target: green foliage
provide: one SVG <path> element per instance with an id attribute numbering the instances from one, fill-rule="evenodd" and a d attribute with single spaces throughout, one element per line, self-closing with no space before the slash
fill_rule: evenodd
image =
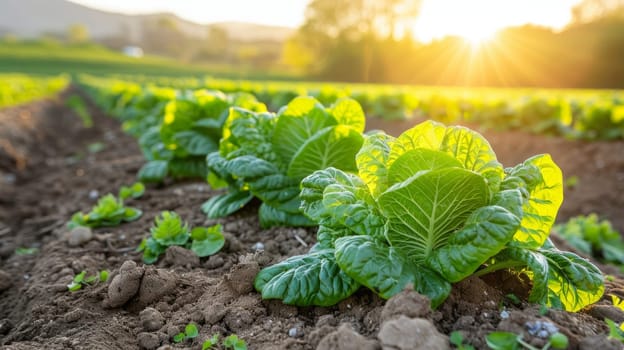
<path id="1" fill-rule="evenodd" d="M 235 334 L 232 334 L 225 338 L 223 342 L 223 346 L 227 349 L 240 350 L 247 350 L 247 345 L 245 341 L 241 339 Z"/>
<path id="2" fill-rule="evenodd" d="M 190 323 L 185 326 L 185 328 L 184 332 L 181 332 L 177 334 L 172 338 L 175 343 L 179 343 L 183 341 L 196 338 L 199 334 L 197 326 L 193 323 Z"/>
<path id="3" fill-rule="evenodd" d="M 222 345 L 224 349 L 243 350 L 247 350 L 247 345 L 245 341 L 241 339 L 235 334 L 231 334 L 223 339 Z M 217 346 L 219 342 L 219 334 L 213 334 L 212 337 L 204 341 L 202 345 L 202 350 L 206 350 L 211 349 L 215 346 Z"/>
<path id="4" fill-rule="evenodd" d="M 76 113 L 81 120 L 83 127 L 88 128 L 93 127 L 93 119 L 88 110 L 86 105 L 82 98 L 78 95 L 71 95 L 66 101 L 66 105 Z"/>
<path id="5" fill-rule="evenodd" d="M 86 277 L 86 271 L 82 271 L 80 274 L 75 275 L 71 283 L 67 286 L 69 291 L 74 292 L 80 290 L 83 286 L 87 286 L 98 282 L 102 283 L 107 281 L 110 273 L 106 270 L 102 270 L 97 274 L 92 276 Z"/>
<path id="6" fill-rule="evenodd" d="M 474 350 L 474 347 L 471 345 L 464 344 L 464 340 L 462 335 L 461 332 L 457 331 L 453 331 L 450 335 L 450 340 L 451 344 L 455 345 L 455 347 L 459 350 Z"/>
<path id="7" fill-rule="evenodd" d="M 27 248 L 23 247 L 19 247 L 15 250 L 15 254 L 18 255 L 33 255 L 38 253 L 39 252 L 39 248 L 33 247 Z"/>
<path id="8" fill-rule="evenodd" d="M 620 265 L 624 265 L 624 242 L 619 232 L 613 229 L 611 223 L 607 220 L 600 220 L 596 214 L 591 214 L 587 216 L 579 216 L 572 218 L 566 223 L 554 226 L 553 230 L 557 233 L 575 248 L 584 253 L 590 255 L 608 263 L 612 263 Z"/>
<path id="9" fill-rule="evenodd" d="M 608 338 L 617 340 L 623 343 L 624 343 L 624 323 L 620 324 L 619 326 L 612 320 L 607 318 L 605 321 L 609 329 L 609 334 Z"/>
<path id="10" fill-rule="evenodd" d="M 61 91 L 68 85 L 70 80 L 68 76 L 46 77 L 35 77 L 18 74 L 0 74 L 0 108 L 17 105 L 53 95 Z"/>
<path id="11" fill-rule="evenodd" d="M 314 172 L 302 181 L 301 199 L 303 212 L 319 226 L 317 246 L 307 255 L 293 257 L 262 270 L 256 278 L 255 286 L 264 298 L 276 298 L 293 305 L 332 305 L 347 297 L 361 285 L 369 288 L 384 298 L 390 298 L 411 283 L 416 290 L 430 298 L 434 308 L 443 302 L 450 292 L 450 283 L 458 282 L 474 273 L 483 274 L 501 268 L 527 269 L 534 282 L 530 300 L 575 311 L 598 300 L 604 289 L 601 273 L 595 266 L 571 253 L 558 251 L 547 239 L 562 200 L 562 173 L 547 155 L 536 156 L 513 168 L 504 170 L 486 140 L 478 133 L 462 127 L 449 127 L 433 122 L 425 122 L 407 131 L 396 139 L 381 133 L 369 134 L 356 158 L 358 174 L 350 174 L 332 167 Z"/>
<path id="12" fill-rule="evenodd" d="M 136 183 L 129 187 L 123 186 L 119 192 L 119 199 L 112 194 L 108 194 L 98 200 L 96 206 L 92 208 L 91 212 L 84 214 L 80 212 L 75 213 L 68 224 L 69 229 L 80 226 L 94 227 L 116 226 L 123 222 L 128 222 L 136 220 L 142 215 L 142 211 L 138 209 L 124 206 L 123 201 L 128 198 L 139 198 L 144 192 L 144 186 L 140 183 Z"/>
<path id="13" fill-rule="evenodd" d="M 518 350 L 522 349 L 533 350 L 563 349 L 568 349 L 569 339 L 563 334 L 558 332 L 550 335 L 549 340 L 542 348 L 538 348 L 524 341 L 522 336 L 511 332 L 497 331 L 499 332 L 492 332 L 486 336 L 486 342 L 489 348 L 493 350 Z"/>
<path id="14" fill-rule="evenodd" d="M 312 97 L 298 97 L 280 110 L 278 114 L 258 113 L 238 108 L 231 109 L 225 124 L 219 151 L 209 155 L 207 159 L 210 172 L 228 183 L 229 193 L 212 198 L 201 207 L 209 217 L 219 217 L 231 214 L 256 197 L 263 201 L 259 214 L 261 225 L 265 227 L 280 225 L 303 226 L 312 223 L 300 213 L 299 184 L 302 179 L 316 170 L 335 167 L 348 171 L 356 171 L 355 155 L 362 145 L 365 116 L 357 102 L 347 99 L 340 100 L 327 109 Z"/>
<path id="15" fill-rule="evenodd" d="M 164 253 L 169 246 L 181 246 L 191 250 L 199 257 L 204 257 L 212 255 L 218 252 L 224 246 L 225 241 L 220 224 L 209 227 L 196 227 L 190 230 L 187 224 L 183 222 L 179 215 L 174 212 L 165 211 L 155 218 L 155 225 L 150 229 L 151 237 L 143 239 L 137 251 L 143 251 L 143 261 L 147 264 L 151 264 L 157 261 L 159 256 Z"/>

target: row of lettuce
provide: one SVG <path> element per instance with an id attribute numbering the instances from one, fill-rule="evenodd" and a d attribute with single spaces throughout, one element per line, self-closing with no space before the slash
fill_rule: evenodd
<path id="1" fill-rule="evenodd" d="M 538 134 L 556 135 L 574 139 L 597 140 L 612 140 L 624 138 L 624 92 L 615 90 L 563 90 L 432 87 L 416 87 L 389 85 L 329 84 L 294 82 L 259 82 L 216 79 L 135 77 L 125 77 L 139 84 L 152 84 L 179 88 L 206 89 L 218 90 L 226 93 L 245 92 L 252 94 L 272 111 L 276 111 L 297 96 L 304 95 L 314 96 L 322 105 L 331 105 L 341 98 L 350 97 L 361 105 L 367 116 L 397 120 L 426 118 L 446 123 L 474 125 L 484 129 L 507 130 L 520 130 Z"/>
<path id="2" fill-rule="evenodd" d="M 68 86 L 70 80 L 69 76 L 37 77 L 19 74 L 0 74 L 0 108 L 8 107 L 25 103 L 38 99 L 54 95 Z"/>
<path id="3" fill-rule="evenodd" d="M 307 254 L 292 257 L 262 270 L 255 279 L 255 287 L 266 299 L 280 299 L 292 305 L 332 305 L 348 297 L 362 286 L 387 299 L 409 285 L 430 298 L 435 308 L 449 296 L 452 284 L 473 275 L 481 275 L 502 269 L 524 272 L 533 281 L 528 301 L 575 312 L 600 299 L 604 291 L 603 274 L 588 261 L 572 253 L 558 250 L 548 237 L 563 199 L 562 172 L 547 154 L 535 156 L 512 168 L 503 168 L 486 139 L 475 131 L 431 121 L 421 123 L 396 138 L 379 131 L 365 133 L 365 112 L 356 100 L 342 97 L 327 107 L 311 96 L 297 97 L 273 113 L 248 92 L 225 93 L 212 90 L 179 90 L 153 87 L 143 88 L 133 83 L 89 78 L 81 82 L 99 106 L 120 119 L 125 130 L 138 138 L 147 162 L 138 175 L 143 182 L 163 181 L 166 177 L 206 179 L 212 187 L 228 189 L 223 194 L 207 199 L 201 210 L 210 218 L 224 217 L 238 211 L 256 197 L 261 202 L 258 213 L 261 226 L 318 226 L 317 242 Z M 150 244 L 140 247 L 151 260 L 161 252 L 150 252 Z"/>

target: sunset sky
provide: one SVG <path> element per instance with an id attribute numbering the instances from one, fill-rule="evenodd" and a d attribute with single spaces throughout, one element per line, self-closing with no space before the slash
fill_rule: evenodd
<path id="1" fill-rule="evenodd" d="M 499 29 L 508 26 L 530 23 L 548 26 L 558 29 L 566 25 L 571 18 L 570 9 L 581 0 L 428 0 L 424 0 L 420 16 L 414 24 L 414 33 L 421 41 L 428 41 L 448 35 L 459 35 L 475 41 L 487 38 Z M 225 1 L 201 0 L 70 0 L 77 3 L 104 10 L 132 14 L 158 12 L 172 12 L 183 18 L 199 23 L 207 23 L 227 21 L 236 21 L 294 27 L 302 23 L 306 6 L 309 0 L 231 0 Z"/>

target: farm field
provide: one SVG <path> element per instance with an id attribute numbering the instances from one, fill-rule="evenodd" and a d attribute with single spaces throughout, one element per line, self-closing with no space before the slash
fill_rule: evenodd
<path id="1" fill-rule="evenodd" d="M 263 202 L 256 197 L 235 214 L 211 219 L 200 209 L 205 202 L 228 192 L 205 183 L 207 149 L 216 150 L 204 137 L 193 143 L 162 133 L 164 123 L 174 128 L 181 109 L 191 115 L 205 94 L 179 96 L 168 123 L 165 104 L 172 96 L 169 89 L 154 89 L 156 99 L 142 99 L 144 95 L 118 93 L 135 90 L 126 82 L 110 90 L 111 81 L 83 78 L 53 99 L 45 99 L 0 110 L 0 259 L 0 344 L 9 349 L 122 348 L 202 348 L 202 343 L 216 333 L 224 337 L 235 333 L 252 349 L 331 349 L 353 347 L 373 350 L 398 338 L 409 344 L 418 342 L 413 330 L 398 327 L 389 335 L 386 328 L 397 318 L 442 343 L 439 348 L 450 348 L 447 335 L 460 330 L 464 342 L 478 349 L 489 349 L 485 337 L 496 330 L 524 334 L 524 339 L 538 349 L 546 345 L 549 339 L 529 333 L 537 321 L 553 325 L 569 339 L 569 349 L 621 349 L 619 340 L 610 339 L 605 317 L 619 324 L 624 321 L 624 311 L 614 305 L 612 294 L 624 298 L 624 276 L 619 268 L 576 250 L 609 276 L 596 302 L 574 313 L 527 302 L 533 282 L 507 270 L 470 277 L 453 284 L 449 296 L 433 311 L 427 299 L 412 291 L 403 291 L 387 302 L 364 286 L 334 306 L 290 306 L 278 300 L 263 300 L 254 287 L 254 279 L 261 270 L 295 255 L 306 254 L 317 241 L 317 227 L 269 227 Z M 536 154 L 549 153 L 563 172 L 564 200 L 556 219 L 559 224 L 581 214 L 596 213 L 612 222 L 614 229 L 623 232 L 624 141 L 615 109 L 622 103 L 618 91 L 604 112 L 611 128 L 615 137 L 573 137 L 569 133 L 548 132 L 515 126 L 484 127 L 482 132 L 504 167 L 511 167 Z M 154 264 L 144 264 L 145 252 L 136 251 L 161 212 L 166 210 L 178 213 L 191 227 L 222 225 L 225 244 L 217 253 L 201 259 L 189 249 L 170 247 Z M 66 226 L 76 211 L 86 212 L 106 193 L 116 194 L 122 186 L 134 183 L 147 161 L 168 163 L 163 177 L 145 176 L 143 180 L 151 180 L 141 198 L 127 198 L 128 205 L 143 211 L 139 219 L 113 227 L 95 228 L 84 237 Z M 363 105 L 366 115 L 382 116 L 399 107 L 399 118 L 366 118 L 366 130 L 382 130 L 395 137 L 424 120 L 430 109 L 402 111 L 406 104 L 401 102 L 375 112 L 376 104 Z M 105 270 L 111 272 L 107 282 L 84 283 L 79 291 L 69 292 L 68 285 L 83 270 L 90 276 Z M 246 97 L 223 97 L 229 103 L 262 112 L 262 106 Z M 212 122 L 173 130 L 177 132 L 194 131 L 211 138 Z M 316 95 L 327 107 L 344 95 L 339 88 L 325 96 Z M 173 340 L 191 322 L 198 327 L 198 336 Z M 449 125 L 456 122 L 478 128 L 479 122 L 462 116 L 443 121 Z M 255 94 L 274 112 L 280 104 L 269 94 Z M 154 143 L 145 142 L 146 126 L 161 128 Z M 555 234 L 551 236 L 556 246 L 567 251 L 575 248 Z M 159 143 L 177 152 L 145 153 Z M 257 92 L 253 89 L 225 88 L 223 81 L 209 87 L 223 90 Z M 203 167 L 174 167 L 182 159 L 186 165 L 196 161 Z M 599 92 L 577 92 L 589 101 Z M 304 85 L 281 86 L 291 94 Z M 420 318 L 431 322 L 417 325 L 405 320 Z M 119 294 L 112 285 L 123 278 Z M 207 113 L 207 120 L 221 118 Z M 561 123 L 559 112 L 553 120 Z"/>

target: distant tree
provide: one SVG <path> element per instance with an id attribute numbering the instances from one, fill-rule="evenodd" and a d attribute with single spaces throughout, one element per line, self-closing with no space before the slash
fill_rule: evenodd
<path id="1" fill-rule="evenodd" d="M 90 37 L 89 32 L 86 26 L 82 24 L 73 24 L 68 28 L 67 35 L 67 41 L 73 44 L 79 43 L 83 43 L 88 41 Z"/>
<path id="2" fill-rule="evenodd" d="M 384 54 L 375 50 L 379 48 L 378 42 L 387 39 L 392 40 L 401 35 L 401 31 L 411 27 L 419 12 L 421 0 L 312 0 L 307 7 L 305 14 L 305 21 L 294 38 L 298 42 L 298 46 L 307 48 L 308 52 L 313 58 L 314 64 L 310 66 L 312 74 L 316 74 L 321 77 L 332 78 L 339 76 L 347 80 L 351 80 L 367 82 L 374 76 L 375 62 L 378 56 Z M 292 41 L 287 49 L 292 50 L 295 45 Z"/>

